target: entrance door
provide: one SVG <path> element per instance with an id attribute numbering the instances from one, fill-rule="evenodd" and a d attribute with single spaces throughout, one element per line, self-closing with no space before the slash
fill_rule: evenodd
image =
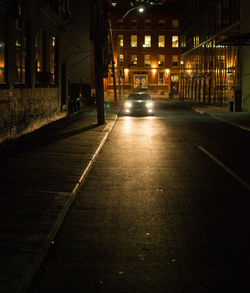
<path id="1" fill-rule="evenodd" d="M 171 82 L 171 92 L 174 96 L 175 95 L 179 94 L 179 83 L 177 82 Z"/>
<path id="2" fill-rule="evenodd" d="M 147 89 L 148 87 L 148 75 L 146 74 L 135 74 L 134 77 L 134 88 L 141 89 Z"/>

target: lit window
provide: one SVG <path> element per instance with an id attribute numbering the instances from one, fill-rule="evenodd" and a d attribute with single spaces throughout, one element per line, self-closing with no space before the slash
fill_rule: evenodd
<path id="1" fill-rule="evenodd" d="M 164 77 L 165 73 L 163 72 L 159 72 L 158 75 L 158 84 L 164 84 Z"/>
<path id="2" fill-rule="evenodd" d="M 186 37 L 187 36 L 183 35 L 181 37 L 181 47 L 184 48 L 186 47 Z"/>
<path id="3" fill-rule="evenodd" d="M 151 36 L 149 35 L 145 35 L 144 40 L 143 48 L 144 47 L 151 47 Z"/>
<path id="4" fill-rule="evenodd" d="M 131 55 L 131 65 L 133 66 L 137 66 L 137 55 Z"/>
<path id="5" fill-rule="evenodd" d="M 56 39 L 53 35 L 51 38 L 50 36 L 50 83 L 55 84 L 56 80 L 55 76 L 56 72 L 55 73 L 56 69 Z"/>
<path id="6" fill-rule="evenodd" d="M 1 42 L 0 43 L 0 82 L 4 82 L 5 80 L 5 43 Z"/>
<path id="7" fill-rule="evenodd" d="M 151 55 L 144 55 L 144 66 L 150 66 L 151 64 Z"/>
<path id="8" fill-rule="evenodd" d="M 121 53 L 119 57 L 120 57 L 120 66 L 122 66 L 124 61 L 124 57 Z"/>
<path id="9" fill-rule="evenodd" d="M 123 35 L 119 35 L 119 43 L 120 47 L 123 47 L 124 42 L 124 38 Z"/>
<path id="10" fill-rule="evenodd" d="M 165 47 L 165 36 L 163 35 L 159 35 L 158 38 L 158 47 Z"/>
<path id="11" fill-rule="evenodd" d="M 43 37 L 44 39 L 43 33 L 42 31 L 38 31 L 35 37 L 35 54 L 36 78 L 36 83 L 43 83 L 43 78 L 42 74 L 43 70 L 43 54 L 44 48 Z"/>
<path id="12" fill-rule="evenodd" d="M 158 66 L 164 66 L 165 62 L 165 55 L 159 55 Z"/>
<path id="13" fill-rule="evenodd" d="M 26 49 L 26 39 L 24 38 L 23 37 L 21 32 L 19 32 L 18 35 L 18 37 L 16 41 L 16 62 L 17 78 L 16 82 L 19 83 L 25 83 L 25 71 Z"/>
<path id="14" fill-rule="evenodd" d="M 179 20 L 172 20 L 172 27 L 175 28 L 179 28 Z"/>
<path id="15" fill-rule="evenodd" d="M 179 58 L 178 55 L 173 55 L 172 58 L 172 62 L 173 66 L 178 66 L 179 62 Z"/>
<path id="16" fill-rule="evenodd" d="M 137 47 L 137 35 L 131 35 L 131 47 Z"/>
<path id="17" fill-rule="evenodd" d="M 193 39 L 193 43 L 194 47 L 198 46 L 199 44 L 199 36 L 194 36 Z"/>
<path id="18" fill-rule="evenodd" d="M 179 37 L 177 36 L 172 36 L 172 47 L 175 48 L 179 47 Z"/>
<path id="19" fill-rule="evenodd" d="M 179 76 L 177 75 L 171 75 L 171 82 L 178 82 L 179 80 Z"/>

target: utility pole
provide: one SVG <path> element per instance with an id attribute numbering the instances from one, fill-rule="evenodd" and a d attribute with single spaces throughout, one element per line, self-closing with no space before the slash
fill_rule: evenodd
<path id="1" fill-rule="evenodd" d="M 118 77 L 118 84 L 119 98 L 119 102 L 121 102 L 121 67 L 120 52 L 120 39 L 118 36 L 117 43 L 117 61 Z"/>
<path id="2" fill-rule="evenodd" d="M 94 62 L 95 78 L 96 96 L 97 116 L 98 124 L 105 124 L 104 98 L 104 91 L 103 78 L 105 70 L 103 53 L 103 49 L 105 45 L 107 35 L 106 33 L 107 27 L 106 20 L 107 18 L 105 6 L 106 2 L 105 0 L 90 0 L 91 6 L 91 21 L 90 34 L 90 38 L 93 42 L 94 46 Z"/>
<path id="3" fill-rule="evenodd" d="M 116 105 L 117 103 L 117 96 L 116 85 L 115 68 L 114 64 L 115 64 L 114 60 L 113 49 L 113 40 L 112 27 L 111 20 L 109 20 L 109 24 L 110 38 L 110 47 L 111 53 L 110 51 L 111 56 L 112 68 L 113 81 L 114 97 L 114 101 Z"/>

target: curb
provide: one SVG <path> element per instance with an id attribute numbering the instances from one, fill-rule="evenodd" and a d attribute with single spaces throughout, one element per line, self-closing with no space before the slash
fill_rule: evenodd
<path id="1" fill-rule="evenodd" d="M 50 246 L 54 244 L 54 240 L 59 230 L 60 229 L 67 214 L 74 201 L 76 200 L 78 192 L 81 186 L 85 180 L 91 168 L 108 138 L 109 135 L 113 129 L 117 120 L 118 116 L 116 113 L 114 121 L 108 122 L 104 130 L 106 133 L 100 144 L 90 160 L 87 166 L 83 172 L 80 178 L 73 189 L 66 203 L 59 214 L 50 232 L 46 237 L 38 254 L 36 257 L 36 259 L 29 269 L 25 274 L 22 282 L 17 288 L 16 293 L 26 293 L 35 275 L 42 263 L 46 256 Z"/>
<path id="2" fill-rule="evenodd" d="M 226 120 L 217 116 L 213 114 L 210 114 L 201 110 L 197 109 L 193 107 L 192 106 L 192 110 L 200 114 L 205 116 L 214 118 L 215 119 L 219 120 L 223 122 L 231 125 L 238 128 L 248 131 L 250 131 L 250 128 L 244 126 L 237 123 Z"/>

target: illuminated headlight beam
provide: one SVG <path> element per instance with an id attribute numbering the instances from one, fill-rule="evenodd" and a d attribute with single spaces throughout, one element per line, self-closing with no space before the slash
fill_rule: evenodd
<path id="1" fill-rule="evenodd" d="M 131 108 L 132 107 L 132 103 L 128 101 L 126 102 L 125 103 L 125 107 L 127 108 Z"/>
<path id="2" fill-rule="evenodd" d="M 153 107 L 153 103 L 151 102 L 147 102 L 146 105 L 147 108 L 152 108 Z"/>

